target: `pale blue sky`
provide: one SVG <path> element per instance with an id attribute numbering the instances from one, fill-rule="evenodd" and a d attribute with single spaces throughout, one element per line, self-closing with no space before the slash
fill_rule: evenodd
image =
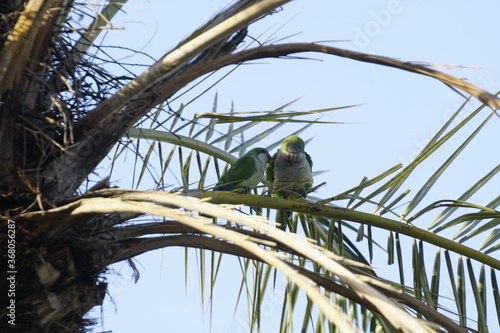
<path id="1" fill-rule="evenodd" d="M 307 53 L 307 57 L 322 60 L 263 60 L 251 65 L 242 66 L 208 93 L 190 105 L 184 115 L 211 111 L 214 95 L 218 93 L 219 112 L 228 112 L 233 101 L 236 111 L 270 110 L 301 97 L 290 109 L 303 110 L 359 104 L 356 108 L 328 113 L 322 120 L 347 122 L 343 125 L 318 125 L 300 135 L 305 139 L 313 139 L 306 148 L 313 159 L 315 170 L 329 170 L 315 179 L 316 184 L 326 180 L 327 185 L 314 195 L 321 197 L 332 196 L 356 185 L 364 176 L 373 177 L 398 163 L 407 164 L 463 101 L 462 97 L 438 81 L 408 72 L 331 56 Z M 373 54 L 388 56 L 405 60 L 480 67 L 476 69 L 465 68 L 447 72 L 495 93 L 500 89 L 500 51 L 498 17 L 500 1 L 444 2 L 392 1 L 336 2 L 324 0 L 305 1 L 291 2 L 281 11 L 257 23 L 250 31 L 250 35 L 262 41 L 272 36 L 276 40 L 291 36 L 284 41 L 308 42 L 315 41 L 339 41 L 331 45 Z M 116 303 L 116 313 L 108 298 L 102 311 L 104 322 L 98 329 L 120 332 L 210 332 L 241 332 L 245 332 L 247 319 L 243 300 L 236 315 L 233 310 L 241 278 L 238 261 L 225 255 L 216 287 L 213 312 L 201 305 L 196 253 L 191 251 L 187 287 L 184 283 L 184 249 L 166 249 L 137 257 L 141 278 L 137 284 L 133 283 L 127 264 L 119 264 L 114 267 L 122 277 L 110 275 L 110 292 Z M 105 43 L 139 49 L 157 59 L 209 18 L 225 1 L 128 1 L 127 15 L 118 14 L 113 23 L 126 30 L 106 32 Z M 439 198 L 456 198 L 498 163 L 499 119 L 495 118 L 446 173 L 427 201 Z M 421 167 L 406 185 L 416 191 L 460 141 L 456 141 Z M 270 296 L 263 331 L 275 331 L 281 314 L 282 295 L 278 287 L 276 294 Z M 484 205 L 499 194 L 500 180 L 498 176 L 472 201 Z M 126 166 L 112 176 L 118 185 L 126 188 L 131 186 L 130 167 Z M 290 132 L 296 127 L 287 127 L 267 140 L 269 144 Z M 126 58 L 126 62 L 147 62 L 146 58 Z M 189 99 L 181 98 L 171 105 L 175 108 Z M 464 113 L 469 114 L 474 108 L 468 107 Z M 387 261 L 385 257 L 379 260 L 381 265 Z M 385 244 L 385 233 L 380 241 Z M 216 182 L 215 177 L 206 183 Z M 302 318 L 295 324 L 300 327 Z"/>

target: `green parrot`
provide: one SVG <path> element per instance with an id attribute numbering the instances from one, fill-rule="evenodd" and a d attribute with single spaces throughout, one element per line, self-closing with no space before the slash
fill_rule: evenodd
<path id="1" fill-rule="evenodd" d="M 251 187 L 255 187 L 263 178 L 267 165 L 271 159 L 269 152 L 263 148 L 254 148 L 236 161 L 220 178 L 213 191 L 233 191 L 235 190 L 239 192 L 248 193 Z"/>
<path id="2" fill-rule="evenodd" d="M 312 170 L 312 162 L 311 158 L 305 151 L 305 144 L 303 140 L 297 136 L 290 136 L 285 138 L 281 146 L 268 165 L 267 170 L 267 180 L 272 184 L 276 196 L 287 198 L 301 196 L 305 198 L 307 194 L 307 190 L 311 188 L 313 183 Z"/>

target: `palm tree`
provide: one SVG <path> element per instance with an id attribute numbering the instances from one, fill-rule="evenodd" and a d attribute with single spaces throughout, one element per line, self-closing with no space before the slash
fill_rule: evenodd
<path id="1" fill-rule="evenodd" d="M 496 318 L 486 318 L 486 309 L 494 305 L 500 314 L 496 275 L 500 262 L 491 254 L 498 249 L 498 196 L 485 204 L 473 204 L 467 200 L 500 170 L 495 167 L 455 200 L 440 200 L 421 208 L 422 200 L 451 162 L 495 114 L 484 109 L 488 106 L 497 110 L 500 100 L 483 90 L 430 67 L 313 43 L 263 44 L 240 50 L 250 25 L 288 2 L 284 0 L 240 1 L 224 9 L 139 75 L 115 76 L 105 70 L 110 63 L 126 66 L 117 61 L 96 61 L 94 40 L 124 3 L 112 1 L 95 15 L 70 0 L 7 1 L 1 8 L 3 15 L 0 61 L 0 116 L 1 158 L 0 203 L 2 218 L 2 262 L 7 263 L 7 278 L 2 280 L 2 290 L 10 291 L 1 308 L 2 328 L 38 332 L 78 331 L 93 324 L 83 316 L 93 307 L 102 304 L 108 284 L 101 278 L 111 264 L 128 260 L 150 250 L 178 245 L 237 256 L 248 271 L 253 264 L 259 283 L 248 289 L 253 298 L 250 327 L 260 327 L 262 297 L 276 273 L 284 274 L 288 281 L 281 328 L 288 331 L 299 291 L 306 293 L 308 300 L 304 315 L 304 328 L 312 323 L 317 330 L 430 332 L 436 327 L 449 332 L 470 331 L 470 305 L 465 300 L 473 297 L 478 331 L 494 330 Z M 268 196 L 269 188 L 264 186 L 250 194 L 205 191 L 205 181 L 210 174 L 222 172 L 220 161 L 233 163 L 236 154 L 261 141 L 284 123 L 302 122 L 316 127 L 320 121 L 308 121 L 304 116 L 326 112 L 330 109 L 295 112 L 287 111 L 288 104 L 270 112 L 251 114 L 220 114 L 214 102 L 213 113 L 184 116 L 183 109 L 172 110 L 167 102 L 191 82 L 218 69 L 256 59 L 285 56 L 304 52 L 317 52 L 382 65 L 430 76 L 485 103 L 459 122 L 460 108 L 445 124 L 408 166 L 398 165 L 339 194 L 326 198 L 290 200 Z M 106 178 L 89 187 L 87 180 L 115 146 L 114 159 L 127 150 L 133 151 L 141 165 L 139 184 L 154 153 L 160 154 L 161 168 L 153 191 L 112 188 Z M 403 187 L 409 175 L 473 119 L 485 118 L 413 196 Z M 399 276 L 391 281 L 378 276 L 369 264 L 378 246 L 387 249 L 389 264 L 397 264 Z M 440 286 L 447 278 L 452 287 L 456 306 L 452 315 L 441 310 Z M 164 172 L 178 159 L 183 188 L 164 190 L 169 184 Z M 432 245 L 437 247 L 432 273 L 427 271 L 425 252 Z M 93 17 L 87 29 L 76 27 L 75 12 Z M 347 235 L 352 230 L 370 249 L 365 255 Z M 292 221 L 274 220 L 276 210 L 295 211 Z M 238 146 L 233 139 L 258 127 L 259 133 Z M 429 232 L 419 227 L 419 220 L 432 214 L 436 216 Z M 401 238 L 411 239 L 411 259 L 405 258 Z M 472 248 L 462 243 L 475 237 L 485 240 L 479 248 Z M 142 157 L 139 145 L 144 137 L 154 141 Z M 374 230 L 388 231 L 387 246 L 375 235 Z M 230 123 L 227 133 L 213 130 L 221 123 Z M 441 235 L 458 227 L 457 235 L 451 240 Z M 284 138 L 278 138 L 265 148 L 274 149 Z M 167 143 L 172 148 L 167 155 L 159 142 Z M 137 217 L 158 217 L 143 223 Z"/>

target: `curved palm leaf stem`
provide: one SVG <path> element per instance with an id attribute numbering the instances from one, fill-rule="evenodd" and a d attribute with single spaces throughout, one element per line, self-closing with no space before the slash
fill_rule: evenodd
<path id="1" fill-rule="evenodd" d="M 211 203 L 222 204 L 242 204 L 254 207 L 265 208 L 270 208 L 282 210 L 289 210 L 301 213 L 341 219 L 373 226 L 396 232 L 402 234 L 424 241 L 465 256 L 478 261 L 496 269 L 500 269 L 500 261 L 481 252 L 459 243 L 411 225 L 372 214 L 308 202 L 303 202 L 272 197 L 265 197 L 257 195 L 247 194 L 239 194 L 231 192 L 200 192 L 201 198 L 210 198 Z"/>
<path id="2" fill-rule="evenodd" d="M 203 152 L 229 163 L 233 163 L 237 160 L 231 154 L 221 149 L 215 147 L 200 140 L 192 139 L 194 138 L 168 132 L 142 128 L 130 128 L 126 133 L 127 136 L 134 138 L 145 138 L 151 140 L 156 140 L 170 143 L 193 149 L 198 151 Z"/>
<path id="3" fill-rule="evenodd" d="M 209 250 L 259 261 L 264 262 L 261 258 L 246 250 L 237 245 L 225 242 L 225 241 L 198 235 L 178 235 L 158 237 L 135 238 L 125 238 L 132 235 L 126 230 L 130 227 L 127 227 L 113 234 L 118 239 L 122 239 L 119 243 L 130 251 L 125 252 L 123 251 L 117 251 L 113 260 L 114 263 L 131 258 L 140 254 L 160 248 L 173 247 L 186 247 Z M 425 305 L 420 301 L 400 290 L 397 290 L 375 279 L 369 279 L 369 283 L 382 293 L 395 299 L 423 315 L 428 320 L 442 326 L 450 331 L 467 333 L 467 329 L 457 324 L 442 314 Z M 291 267 L 299 273 L 309 278 L 320 286 L 330 291 L 343 296 L 361 305 L 373 313 L 377 313 L 383 315 L 373 304 L 358 294 L 353 290 L 340 284 L 330 277 L 325 276 L 289 262 L 285 262 Z M 145 229 L 141 236 L 148 234 L 165 231 L 171 231 L 172 221 L 165 223 L 153 223 Z M 140 224 L 132 227 L 137 231 L 144 229 Z M 185 231 L 186 227 L 179 223 L 182 229 L 178 229 L 172 232 Z M 245 232 L 244 228 L 237 231 L 240 232 Z"/>
<path id="4" fill-rule="evenodd" d="M 431 77 L 440 81 L 454 90 L 458 89 L 473 96 L 483 103 L 495 109 L 500 109 L 500 99 L 488 92 L 465 81 L 450 75 L 431 68 L 432 64 L 421 64 L 414 62 L 407 62 L 384 56 L 380 56 L 348 50 L 320 44 L 312 43 L 288 43 L 286 44 L 274 44 L 256 47 L 235 53 L 220 57 L 207 64 L 207 66 L 214 68 L 221 68 L 230 64 L 238 64 L 246 61 L 267 58 L 275 58 L 284 57 L 295 53 L 310 52 L 323 53 L 355 60 L 370 63 L 391 67 Z"/>
<path id="5" fill-rule="evenodd" d="M 352 319 L 343 312 L 340 307 L 330 301 L 313 282 L 310 278 L 299 274 L 289 265 L 277 256 L 275 252 L 263 248 L 254 242 L 247 236 L 212 223 L 209 219 L 190 216 L 184 212 L 152 202 L 140 202 L 136 200 L 147 192 L 132 191 L 129 198 L 124 201 L 125 197 L 119 198 L 86 198 L 66 206 L 75 215 L 101 212 L 106 213 L 111 212 L 131 211 L 143 214 L 152 214 L 174 219 L 189 227 L 197 229 L 204 233 L 210 234 L 236 244 L 243 249 L 254 254 L 258 258 L 277 269 L 304 291 L 309 298 L 314 302 L 329 321 L 346 332 L 362 332 L 353 326 Z M 422 325 L 414 332 L 431 332 Z M 160 197 L 173 196 L 167 193 L 155 192 Z M 399 321 L 392 320 L 395 326 L 399 327 Z M 392 306 L 391 311 L 397 309 L 395 305 L 387 303 Z M 182 198 L 189 207 L 189 200 Z M 217 207 L 209 207 L 214 210 L 220 209 Z M 203 203 L 198 203 L 199 207 L 203 207 Z M 235 212 L 227 210 L 230 215 Z M 155 196 L 154 192 L 146 193 Z M 311 251 L 313 247 L 307 243 Z M 242 213 L 241 218 L 247 218 Z M 413 327 L 411 321 L 408 327 Z M 411 319 L 409 315 L 405 319 Z M 378 309 L 383 312 L 379 305 Z M 365 297 L 370 296 L 364 293 Z M 168 200 L 164 202 L 169 204 Z M 235 214 L 239 216 L 240 212 Z"/>
<path id="6" fill-rule="evenodd" d="M 358 293 L 371 302 L 395 328 L 400 328 L 406 332 L 431 332 L 431 328 L 426 324 L 413 317 L 393 301 L 361 279 L 340 263 L 331 257 L 331 253 L 320 247 L 315 246 L 307 239 L 297 235 L 291 234 L 274 227 L 273 223 L 261 217 L 249 216 L 220 205 L 211 204 L 195 198 L 183 197 L 177 193 L 108 189 L 94 192 L 66 205 L 42 212 L 30 212 L 23 214 L 25 218 L 36 217 L 43 221 L 61 221 L 53 218 L 61 214 L 65 214 L 76 218 L 66 224 L 74 224 L 80 222 L 82 216 L 90 216 L 94 214 L 106 214 L 126 212 L 155 215 L 161 216 L 176 220 L 187 226 L 223 239 L 253 253 L 270 265 L 279 270 L 305 292 L 310 299 L 317 304 L 319 310 L 332 323 L 347 333 L 353 330 L 353 321 L 337 305 L 333 304 L 309 278 L 299 274 L 289 266 L 273 251 L 267 250 L 247 236 L 213 223 L 211 219 L 191 215 L 178 208 L 223 218 L 262 232 L 278 240 L 289 247 L 293 247 L 303 256 L 321 265 L 327 270 L 336 275 L 340 281 L 349 285 Z M 360 330 L 355 328 L 356 333 Z"/>

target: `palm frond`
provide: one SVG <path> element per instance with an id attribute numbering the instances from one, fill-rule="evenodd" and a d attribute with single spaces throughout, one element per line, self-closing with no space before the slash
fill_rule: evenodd
<path id="1" fill-rule="evenodd" d="M 496 311 L 496 312 L 498 323 L 500 323 L 500 290 L 499 285 L 497 281 L 496 275 L 496 271 L 493 269 L 491 269 L 491 276 L 492 290 Z"/>
<path id="2" fill-rule="evenodd" d="M 446 208 L 435 220 L 432 233 L 408 224 L 380 217 L 388 213 L 401 220 L 427 198 L 431 186 L 435 186 L 447 168 L 464 150 L 491 117 L 491 114 L 459 146 L 412 198 L 409 189 L 400 192 L 400 187 L 418 166 L 437 151 L 446 142 L 455 137 L 457 133 L 481 111 L 482 107 L 478 108 L 452 128 L 447 131 L 463 106 L 457 112 L 429 142 L 411 164 L 393 176 L 402 166 L 398 165 L 369 180 L 364 179 L 361 184 L 333 197 L 315 202 L 304 203 L 303 207 L 294 202 L 293 210 L 298 212 L 291 227 L 292 232 L 302 232 L 308 237 L 316 240 L 318 245 L 351 261 L 367 264 L 372 260 L 376 252 L 374 246 L 387 250 L 388 262 L 398 264 L 400 289 L 408 291 L 405 281 L 416 281 L 411 289 L 416 297 L 423 298 L 431 309 L 438 310 L 442 301 L 440 294 L 444 280 L 441 276 L 441 271 L 446 270 L 450 276 L 456 276 L 448 251 L 459 253 L 494 267 L 499 267 L 500 263 L 487 254 L 498 248 L 497 241 L 499 237 L 494 224 L 499 215 L 494 209 L 498 204 L 498 200 L 493 200 L 486 207 L 461 200 L 438 201 L 428 205 L 412 215 L 407 221 L 414 223 L 438 208 Z M 145 129 L 131 129 L 128 134 L 132 137 L 139 137 L 141 132 L 151 139 L 180 145 L 226 161 L 230 163 L 237 158 L 227 153 L 241 151 L 266 139 L 268 134 L 258 133 L 240 145 L 233 140 L 235 133 L 244 133 L 260 124 L 259 119 L 244 119 L 247 123 L 237 128 L 231 127 L 236 122 L 230 122 L 229 132 L 218 136 L 210 135 L 211 144 L 175 133 Z M 209 197 L 212 203 L 242 204 L 246 206 L 276 209 L 290 208 L 286 202 L 260 196 L 240 196 L 232 194 L 228 196 L 224 193 L 206 193 L 204 197 Z M 458 316 L 463 326 L 467 324 L 466 294 L 464 265 L 458 260 L 455 268 L 460 274 L 454 289 Z M 332 215 L 323 215 L 323 209 L 332 212 L 332 207 L 321 205 L 333 200 L 348 199 L 351 209 L 359 209 L 367 205 L 373 205 L 380 216 L 354 211 L 337 211 Z M 413 265 L 416 269 L 409 280 L 404 268 L 408 263 L 403 254 L 406 250 L 401 242 L 400 235 L 406 235 L 421 240 L 414 245 Z M 254 295 L 248 299 L 253 327 L 258 328 L 260 322 L 258 309 L 265 294 L 258 293 L 255 284 L 242 289 Z M 435 244 L 445 249 L 446 265 L 442 265 L 439 248 L 435 254 L 433 266 L 427 268 L 425 246 L 423 242 Z M 499 171 L 496 167 L 459 197 L 464 199 L 479 191 Z M 459 244 L 491 230 L 482 247 L 490 252 L 482 252 Z M 290 314 L 293 309 L 295 293 L 291 293 L 285 303 L 288 307 L 283 309 L 282 328 L 292 326 Z M 209 161 L 197 155 L 198 178 L 204 180 L 210 172 Z M 462 230 L 457 233 L 459 243 L 434 234 L 462 224 Z M 347 229 L 359 234 L 357 241 L 363 240 L 368 248 L 367 258 L 354 244 L 346 234 Z M 387 320 L 378 315 L 370 321 L 362 316 L 363 320 L 371 325 L 380 325 L 389 331 L 393 330 Z M 372 228 L 389 230 L 386 246 L 381 246 L 379 238 L 374 235 Z M 397 213 L 398 205 L 409 196 L 410 200 L 402 214 Z M 360 194 L 382 181 L 383 185 L 366 196 Z M 454 216 L 458 209 L 474 209 L 478 212 Z M 182 163 L 183 173 L 187 176 L 194 164 Z M 337 299 L 333 301 L 343 309 L 351 309 L 345 301 Z M 306 310 L 303 324 L 311 320 L 312 310 Z M 315 266 L 319 274 L 327 273 L 322 266 Z M 282 143 L 279 139 L 267 147 L 274 147 Z M 374 270 L 368 269 L 364 272 L 376 277 Z M 224 150 L 214 147 L 220 143 L 224 143 Z M 201 124 L 199 116 L 191 125 Z M 306 208 L 312 204 L 314 208 L 314 213 Z M 360 307 L 354 316 L 364 313 Z M 268 276 L 258 283 L 268 283 Z M 349 221 L 362 223 L 356 227 Z M 206 126 L 216 127 L 216 123 L 212 122 Z M 284 110 L 279 108 L 266 114 Z M 256 274 L 254 281 L 263 276 Z M 490 222 L 477 224 L 491 218 Z M 200 182 L 198 189 L 205 188 Z M 197 136 L 204 131 L 198 131 Z M 185 181 L 185 187 L 190 183 Z"/>
<path id="3" fill-rule="evenodd" d="M 354 106 L 344 106 L 346 107 L 327 108 L 327 109 L 304 111 L 291 111 L 269 112 L 262 111 L 256 112 L 241 112 L 229 114 L 217 113 L 218 114 L 210 113 L 201 113 L 197 114 L 197 118 L 204 118 L 215 119 L 215 123 L 231 123 L 244 121 L 263 122 L 274 122 L 307 123 L 330 124 L 341 124 L 341 122 L 326 122 L 320 121 L 289 119 L 293 117 L 308 115 L 353 107 Z M 248 113 L 266 113 L 265 115 L 243 116 L 237 116 L 239 115 Z M 281 119 L 286 118 L 288 119 Z"/>
<path id="4" fill-rule="evenodd" d="M 405 210 L 402 215 L 407 216 L 421 201 L 425 196 L 431 189 L 438 179 L 458 155 L 460 154 L 487 123 L 491 119 L 492 115 L 491 113 L 477 128 L 449 157 L 436 171 L 419 191 L 410 203 Z M 410 222 L 411 218 L 407 221 Z M 453 132 L 449 133 L 452 134 Z"/>
<path id="5" fill-rule="evenodd" d="M 128 136 L 135 138 L 146 138 L 148 139 L 166 142 L 180 146 L 197 150 L 198 151 L 206 153 L 214 157 L 224 160 L 229 163 L 234 163 L 236 158 L 224 150 L 215 147 L 202 141 L 178 134 L 150 129 L 144 129 L 130 128 L 127 133 Z"/>
<path id="6" fill-rule="evenodd" d="M 357 331 L 352 329 L 353 322 L 337 305 L 333 304 L 310 278 L 320 278 L 311 272 L 306 275 L 306 271 L 297 272 L 297 266 L 293 266 L 271 249 L 267 249 L 251 238 L 235 229 L 212 223 L 209 219 L 193 216 L 187 212 L 193 210 L 237 223 L 268 237 L 278 243 L 293 249 L 304 260 L 318 265 L 338 278 L 343 283 L 353 288 L 378 312 L 395 327 L 405 331 L 426 332 L 431 331 L 427 324 L 417 320 L 399 307 L 396 303 L 365 281 L 361 275 L 355 274 L 344 264 L 332 258 L 332 254 L 321 247 L 312 244 L 311 240 L 292 233 L 287 233 L 275 227 L 271 222 L 259 217 L 245 215 L 234 210 L 193 198 L 162 192 L 150 192 L 114 190 L 95 192 L 91 197 L 80 199 L 65 206 L 47 211 L 42 215 L 35 213 L 27 213 L 31 218 L 49 221 L 59 214 L 71 212 L 77 222 L 79 214 L 93 214 L 105 211 L 126 211 L 159 215 L 169 219 L 174 219 L 184 225 L 200 232 L 212 235 L 217 238 L 212 241 L 206 239 L 205 244 L 221 239 L 227 244 L 220 244 L 228 249 L 233 248 L 228 244 L 233 243 L 250 257 L 267 263 L 280 271 L 288 279 L 294 283 L 289 300 L 293 303 L 296 296 L 294 288 L 299 287 L 316 304 L 318 308 L 332 324 L 346 332 Z M 135 251 L 144 251 L 164 240 L 160 237 L 140 239 L 142 246 L 133 247 Z M 176 208 L 181 208 L 187 211 L 182 211 Z M 121 260 L 119 255 L 115 260 Z"/>
<path id="7" fill-rule="evenodd" d="M 490 172 L 480 179 L 472 186 L 460 196 L 459 196 L 457 200 L 462 201 L 467 201 L 472 195 L 478 191 L 489 181 L 500 171 L 500 164 L 494 168 Z M 431 230 L 436 228 L 449 218 L 459 207 L 448 207 L 444 210 L 435 218 L 430 226 Z M 487 207 L 493 208 L 497 207 L 500 202 L 500 196 L 486 206 Z"/>

